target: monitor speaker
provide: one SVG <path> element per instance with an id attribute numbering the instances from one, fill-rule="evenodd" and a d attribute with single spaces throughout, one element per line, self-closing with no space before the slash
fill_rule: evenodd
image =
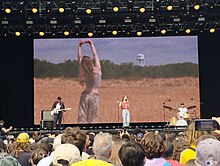
<path id="1" fill-rule="evenodd" d="M 42 110 L 41 113 L 41 120 L 45 120 L 49 121 L 53 120 L 53 118 L 51 114 L 51 110 Z"/>
<path id="2" fill-rule="evenodd" d="M 52 120 L 41 120 L 40 127 L 41 125 L 41 129 L 42 128 L 52 129 L 53 127 L 53 125 L 54 121 Z"/>

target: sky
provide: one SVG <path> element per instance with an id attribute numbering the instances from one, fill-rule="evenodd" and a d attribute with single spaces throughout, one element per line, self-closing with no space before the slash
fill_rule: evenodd
<path id="1" fill-rule="evenodd" d="M 197 36 L 173 36 L 171 37 L 152 37 L 118 38 L 90 38 L 93 42 L 97 50 L 98 55 L 100 59 L 110 60 L 116 64 L 127 63 L 139 64 L 139 61 L 137 59 L 138 54 L 143 54 L 145 59 L 141 62 L 148 66 L 155 66 L 168 64 L 190 62 L 198 64 L 198 40 Z M 77 60 L 77 49 L 78 43 L 81 39 L 80 38 L 64 39 L 56 38 L 58 39 L 34 39 L 34 58 L 42 60 L 46 60 L 53 63 L 61 63 L 67 60 Z M 92 55 L 89 45 L 82 45 L 82 55 Z"/>

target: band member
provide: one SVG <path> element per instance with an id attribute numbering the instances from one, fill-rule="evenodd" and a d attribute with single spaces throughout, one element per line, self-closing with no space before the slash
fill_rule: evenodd
<path id="1" fill-rule="evenodd" d="M 5 128 L 4 124 L 6 123 L 2 120 L 0 120 L 0 139 L 2 139 L 3 140 L 7 138 L 7 134 L 14 128 L 11 126 L 9 128 Z"/>
<path id="2" fill-rule="evenodd" d="M 100 87 L 101 81 L 101 75 L 102 75 L 101 71 L 101 67 L 99 57 L 98 57 L 96 49 L 92 41 L 88 39 L 83 39 L 79 42 L 78 47 L 78 55 L 79 71 L 80 71 L 79 76 L 80 82 L 78 83 L 86 88 L 82 91 L 79 103 L 78 110 L 78 123 L 90 123 L 97 122 L 98 118 L 97 119 L 97 114 L 99 106 L 99 97 L 98 88 Z M 93 56 L 93 60 L 88 56 L 83 56 L 82 58 L 82 48 L 81 48 L 83 44 L 87 44 L 90 46 Z"/>
<path id="3" fill-rule="evenodd" d="M 53 103 L 52 108 L 54 123 L 53 127 L 54 126 L 55 127 L 59 127 L 60 129 L 62 120 L 63 114 L 63 110 L 65 109 L 65 105 L 64 104 L 61 100 L 61 98 L 62 97 L 58 96 L 56 101 Z"/>
<path id="4" fill-rule="evenodd" d="M 123 126 L 124 127 L 125 127 L 129 126 L 130 120 L 129 105 L 128 96 L 124 95 L 126 96 L 123 96 L 122 100 L 119 104 L 119 108 L 120 106 L 122 110 Z"/>
<path id="5" fill-rule="evenodd" d="M 187 116 L 185 115 L 188 115 L 188 111 L 186 107 L 185 108 L 184 103 L 181 103 L 181 105 L 178 109 L 178 111 L 177 115 L 178 119 L 183 119 Z"/>

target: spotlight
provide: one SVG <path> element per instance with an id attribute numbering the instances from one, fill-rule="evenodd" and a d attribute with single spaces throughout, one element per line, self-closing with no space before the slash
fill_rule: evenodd
<path id="1" fill-rule="evenodd" d="M 141 36 L 142 35 L 142 31 L 138 30 L 140 31 L 137 31 L 137 36 Z"/>
<path id="2" fill-rule="evenodd" d="M 143 7 L 142 7 L 139 9 L 140 13 L 144 13 L 145 12 L 145 8 Z"/>
<path id="3" fill-rule="evenodd" d="M 46 35 L 45 34 L 43 31 L 39 31 L 39 35 L 42 36 Z"/>
<path id="4" fill-rule="evenodd" d="M 69 31 L 66 30 L 62 33 L 66 36 L 68 36 L 70 34 Z"/>
<path id="5" fill-rule="evenodd" d="M 117 33 L 117 30 L 113 30 L 112 33 L 113 35 L 117 35 L 118 31 Z"/>
<path id="6" fill-rule="evenodd" d="M 160 34 L 166 34 L 167 31 L 166 28 L 161 28 L 160 32 L 162 33 Z"/>
<path id="7" fill-rule="evenodd" d="M 168 11 L 172 11 L 173 10 L 173 6 L 171 5 L 169 5 L 166 7 Z"/>
<path id="8" fill-rule="evenodd" d="M 92 12 L 91 8 L 88 8 L 85 10 L 86 14 L 91 14 Z"/>
<path id="9" fill-rule="evenodd" d="M 10 12 L 11 14 L 11 9 L 9 8 L 5 8 L 5 13 L 9 14 Z"/>
<path id="10" fill-rule="evenodd" d="M 186 28 L 185 31 L 187 34 L 191 33 L 191 29 L 190 28 Z"/>
<path id="11" fill-rule="evenodd" d="M 18 31 L 16 31 L 15 34 L 17 37 L 21 35 L 22 34 Z"/>
<path id="12" fill-rule="evenodd" d="M 210 34 L 211 33 L 214 33 L 216 31 L 215 28 L 214 29 L 213 27 L 209 29 Z"/>
<path id="13" fill-rule="evenodd" d="M 111 9 L 115 12 L 118 12 L 119 11 L 119 7 L 117 6 L 115 6 Z"/>
<path id="14" fill-rule="evenodd" d="M 200 5 L 199 4 L 195 4 L 194 7 L 195 10 L 199 10 L 200 9 Z"/>
<path id="15" fill-rule="evenodd" d="M 88 32 L 87 36 L 88 34 L 88 37 L 92 37 L 93 36 L 93 32 Z"/>
<path id="16" fill-rule="evenodd" d="M 65 9 L 63 7 L 59 7 L 58 11 L 61 13 L 64 13 Z"/>
<path id="17" fill-rule="evenodd" d="M 33 14 L 34 12 L 34 14 L 38 12 L 38 9 L 35 7 L 34 6 L 31 10 Z"/>

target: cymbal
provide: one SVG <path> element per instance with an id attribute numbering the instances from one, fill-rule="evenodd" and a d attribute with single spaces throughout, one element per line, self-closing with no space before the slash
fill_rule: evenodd
<path id="1" fill-rule="evenodd" d="M 173 110 L 173 108 L 169 106 L 165 106 L 165 104 L 163 107 L 170 110 Z"/>
<path id="2" fill-rule="evenodd" d="M 191 106 L 187 107 L 187 109 L 193 109 L 197 107 L 195 106 Z"/>

